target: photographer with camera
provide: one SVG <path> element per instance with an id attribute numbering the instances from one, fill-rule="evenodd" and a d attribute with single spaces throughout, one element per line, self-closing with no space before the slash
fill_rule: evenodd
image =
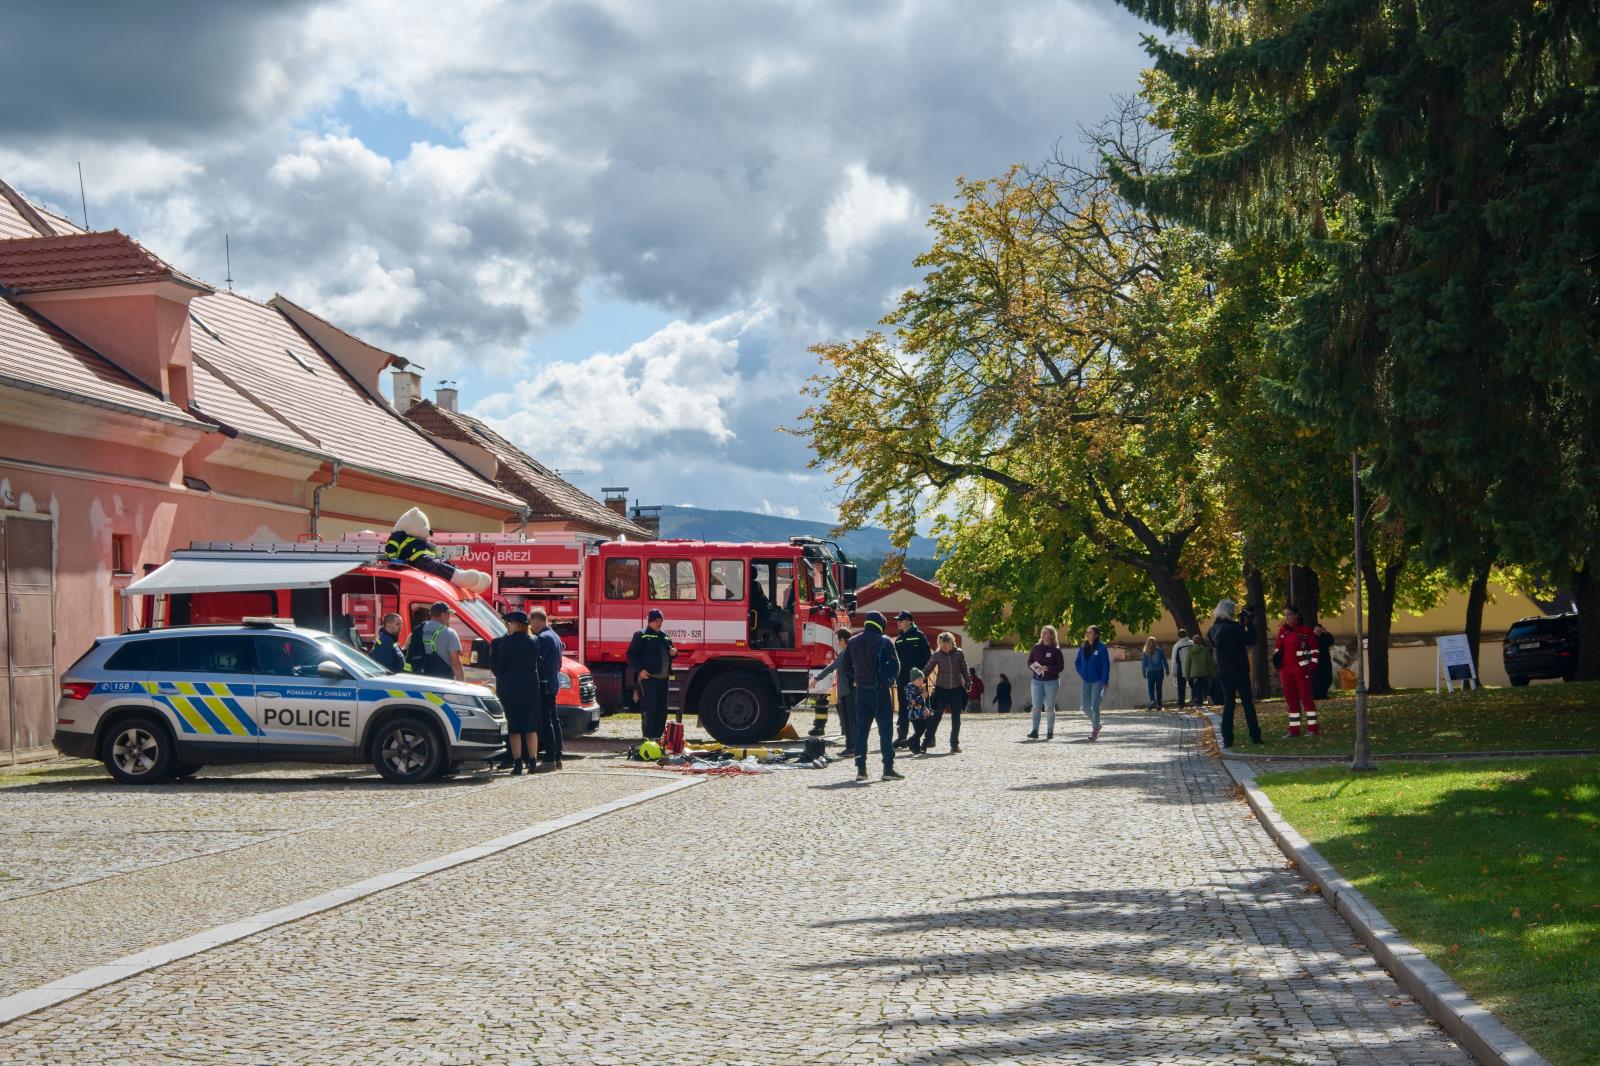
<path id="1" fill-rule="evenodd" d="M 1215 652 L 1217 675 L 1223 694 L 1222 738 L 1223 748 L 1232 748 L 1234 740 L 1234 710 L 1236 699 L 1242 701 L 1246 724 L 1252 743 L 1259 745 L 1264 743 L 1254 705 L 1250 682 L 1247 649 L 1256 643 L 1257 635 L 1252 615 L 1248 608 L 1239 612 L 1233 600 L 1223 599 L 1217 604 L 1207 636 Z"/>

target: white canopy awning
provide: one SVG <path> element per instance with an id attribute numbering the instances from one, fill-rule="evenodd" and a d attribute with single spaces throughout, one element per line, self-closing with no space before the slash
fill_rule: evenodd
<path id="1" fill-rule="evenodd" d="M 176 558 L 123 589 L 124 595 L 148 595 L 326 587 L 334 579 L 362 565 L 366 559 L 278 556 L 270 558 Z"/>

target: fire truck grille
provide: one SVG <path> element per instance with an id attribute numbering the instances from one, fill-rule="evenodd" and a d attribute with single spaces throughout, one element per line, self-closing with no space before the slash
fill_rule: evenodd
<path id="1" fill-rule="evenodd" d="M 578 690 L 581 703 L 586 705 L 593 702 L 597 699 L 597 686 L 591 674 L 585 673 L 579 675 Z"/>

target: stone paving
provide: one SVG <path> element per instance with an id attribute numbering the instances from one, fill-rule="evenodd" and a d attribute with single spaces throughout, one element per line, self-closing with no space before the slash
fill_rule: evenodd
<path id="1" fill-rule="evenodd" d="M 1341 919 L 1289 868 L 1201 745 L 1202 725 L 1190 718 L 1118 711 L 1097 745 L 1069 725 L 1050 743 L 1022 741 L 1025 722 L 994 718 L 967 723 L 964 754 L 902 760 L 908 781 L 855 786 L 851 766 L 716 780 L 137 977 L 0 1028 L 0 1061 L 274 1063 L 1127 1062 L 1463 1063 L 1470 1061 L 1373 962 Z"/>

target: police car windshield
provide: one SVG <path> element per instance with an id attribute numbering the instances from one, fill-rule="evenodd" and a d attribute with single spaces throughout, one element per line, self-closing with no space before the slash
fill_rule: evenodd
<path id="1" fill-rule="evenodd" d="M 315 640 L 321 650 L 359 677 L 372 678 L 385 676 L 389 673 L 385 668 L 365 654 L 331 637 L 319 637 Z"/>
<path id="2" fill-rule="evenodd" d="M 466 615 L 492 639 L 505 635 L 509 631 L 497 614 L 481 600 L 463 600 L 458 603 L 457 608 L 458 612 Z"/>

